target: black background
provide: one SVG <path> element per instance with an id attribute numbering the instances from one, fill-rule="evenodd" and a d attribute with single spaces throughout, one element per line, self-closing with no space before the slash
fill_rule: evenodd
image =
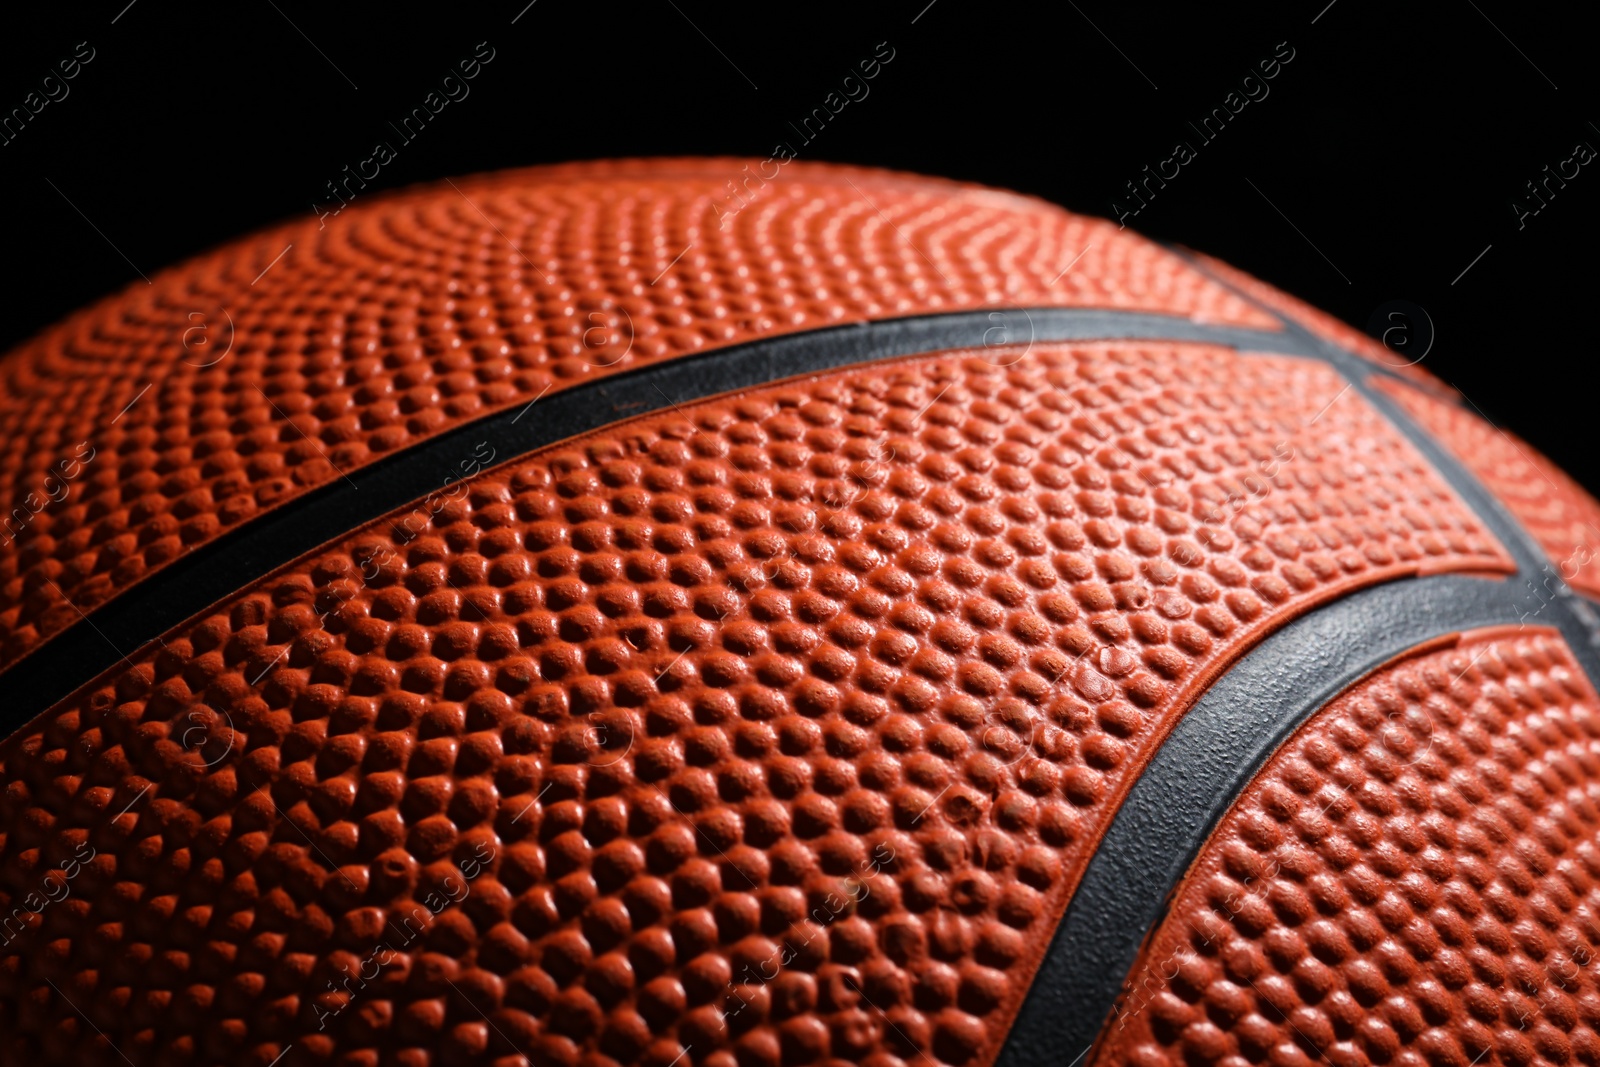
<path id="1" fill-rule="evenodd" d="M 10 345 L 94 298 L 256 226 L 309 211 L 330 178 L 369 155 L 372 144 L 482 40 L 495 50 L 494 63 L 372 183 L 380 188 L 513 165 L 623 155 L 738 154 L 762 157 L 883 41 L 896 51 L 893 63 L 804 150 L 804 157 L 890 166 L 1009 187 L 1103 216 L 1126 181 L 1166 158 L 1187 129 L 1286 41 L 1296 57 L 1130 224 L 1150 236 L 1212 253 L 1365 329 L 1379 306 L 1402 299 L 1426 310 L 1436 334 L 1423 364 L 1462 390 L 1488 416 L 1534 443 L 1593 489 L 1600 488 L 1600 457 L 1590 445 L 1595 419 L 1591 301 L 1600 165 L 1587 166 L 1520 229 L 1511 201 L 1583 140 L 1600 147 L 1589 39 L 1575 10 L 1488 0 L 1398 6 L 1385 0 L 1328 0 L 1220 9 L 1082 0 L 1052 6 L 952 0 L 841 6 L 714 5 L 703 0 L 639 0 L 625 5 L 539 0 L 440 8 L 245 0 L 225 8 L 156 0 L 117 1 L 31 14 L 8 10 L 0 46 L 0 114 L 9 112 L 85 40 L 96 58 L 0 152 L 9 287 L 0 308 L 0 345 Z"/>

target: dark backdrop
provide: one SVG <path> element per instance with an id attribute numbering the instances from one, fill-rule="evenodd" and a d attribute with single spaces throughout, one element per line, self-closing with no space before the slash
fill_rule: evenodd
<path id="1" fill-rule="evenodd" d="M 885 4 L 715 5 L 706 0 L 541 0 L 414 8 L 261 0 L 215 5 L 116 0 L 36 14 L 7 10 L 0 39 L 0 114 L 23 105 L 30 92 L 57 96 L 0 146 L 0 190 L 10 284 L 0 305 L 0 345 L 7 346 L 101 294 L 259 225 L 307 211 L 345 165 L 353 165 L 462 58 L 486 41 L 496 58 L 373 182 L 382 187 L 519 164 L 622 155 L 732 153 L 762 156 L 884 41 L 895 59 L 802 153 L 803 157 L 876 164 L 1011 187 L 1093 214 L 1109 215 L 1126 182 L 1165 161 L 1181 138 L 1198 152 L 1129 225 L 1221 257 L 1362 327 L 1391 300 L 1422 309 L 1434 327 L 1424 365 L 1456 385 L 1495 421 L 1528 438 L 1592 488 L 1600 488 L 1600 458 L 1592 447 L 1596 387 L 1590 309 L 1600 176 L 1573 154 L 1580 141 L 1600 148 L 1590 42 L 1576 11 L 1493 0 L 1398 5 L 1388 0 L 1314 0 L 1221 10 L 1093 0 L 1044 5 L 974 0 L 898 0 Z M 1292 49 L 1293 57 L 1209 144 L 1186 126 L 1220 105 L 1262 61 Z M 1525 189 L 1550 167 L 1576 177 L 1550 181 L 1541 211 Z M 1411 310 L 1413 355 L 1429 330 Z M 44 83 L 66 61 L 77 77 Z"/>

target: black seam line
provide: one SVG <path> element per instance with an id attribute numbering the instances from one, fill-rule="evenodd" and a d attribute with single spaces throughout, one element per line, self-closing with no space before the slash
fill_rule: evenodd
<path id="1" fill-rule="evenodd" d="M 1213 325 L 1162 314 L 1067 308 L 1010 308 L 927 315 L 824 328 L 736 345 L 620 373 L 563 390 L 535 403 L 490 414 L 354 471 L 265 514 L 196 549 L 94 609 L 1 673 L 0 737 L 4 737 L 128 655 L 249 584 L 337 538 L 439 490 L 486 443 L 497 464 L 627 418 L 735 390 L 771 384 L 794 376 L 955 349 L 992 348 L 1006 353 L 1004 365 L 1012 365 L 1035 342 L 1143 340 L 1210 343 L 1248 352 L 1267 352 L 1326 359 L 1324 350 L 1291 333 Z"/>
<path id="2" fill-rule="evenodd" d="M 996 1067 L 1035 1067 L 1047 1049 L 1086 1054 L 1098 1035 L 1115 1023 L 1111 1014 L 1141 947 L 1163 917 L 1165 904 L 1236 797 L 1295 728 L 1338 691 L 1399 653 L 1432 637 L 1494 623 L 1552 626 L 1559 631 L 1592 683 L 1600 688 L 1600 612 L 1570 588 L 1550 564 L 1541 545 L 1470 470 L 1369 381 L 1376 374 L 1416 386 L 1392 368 L 1364 360 L 1246 294 L 1180 249 L 1172 249 L 1192 266 L 1275 318 L 1294 341 L 1293 350 L 1327 361 L 1412 444 L 1512 556 L 1518 571 L 1511 582 L 1439 577 L 1380 586 L 1327 605 L 1269 637 L 1231 668 L 1179 721 L 1134 784 L 1089 863 L 1004 1044 Z M 1350 651 L 1367 647 L 1367 655 L 1324 660 L 1322 674 L 1315 673 L 1314 648 L 1298 648 L 1290 635 L 1337 631 L 1350 611 L 1361 624 L 1319 638 L 1344 642 Z M 1365 640 L 1363 625 L 1377 638 L 1421 605 L 1426 619 L 1409 631 L 1409 644 Z M 1227 700 L 1261 703 L 1244 730 L 1227 713 Z M 1443 596 L 1433 590 L 1453 588 L 1463 591 Z"/>
<path id="3" fill-rule="evenodd" d="M 1224 673 L 1180 719 L 1131 788 L 1084 872 L 1004 1045 L 995 1067 L 1057 1067 L 1088 1051 L 1101 1036 L 1114 1034 L 1121 1019 L 1113 1013 L 1143 944 L 1162 919 L 1172 894 L 1233 801 L 1284 741 L 1333 697 L 1389 660 L 1434 638 L 1484 626 L 1520 624 L 1524 615 L 1514 587 L 1496 580 L 1449 575 L 1393 581 L 1356 592 L 1303 616 L 1271 634 Z M 1129 1015 L 1143 1009 L 1132 997 L 1124 1006 Z"/>
<path id="4" fill-rule="evenodd" d="M 1394 369 L 1361 357 L 1316 334 L 1284 314 L 1262 304 L 1182 248 L 1168 248 L 1195 269 L 1277 320 L 1284 332 L 1295 338 L 1296 350 L 1322 358 L 1339 370 L 1362 396 L 1423 454 L 1432 467 L 1441 475 L 1513 557 L 1525 594 L 1527 617 L 1558 627 L 1594 686 L 1600 689 L 1600 610 L 1573 591 L 1552 565 L 1542 545 L 1459 459 L 1417 423 L 1393 398 L 1371 385 L 1372 375 L 1390 378 L 1413 388 L 1419 387 Z"/>
<path id="5" fill-rule="evenodd" d="M 1350 381 L 1355 389 L 1416 447 L 1513 557 L 1525 594 L 1527 616 L 1559 629 L 1594 686 L 1600 689 L 1600 616 L 1588 601 L 1574 592 L 1551 563 L 1542 545 L 1464 463 L 1417 423 L 1391 396 L 1371 386 L 1373 375 L 1392 378 L 1415 389 L 1416 385 L 1390 368 L 1365 359 L 1317 335 L 1285 315 L 1259 304 L 1191 257 L 1185 256 L 1192 266 L 1274 316 L 1303 349 L 1314 349 Z"/>

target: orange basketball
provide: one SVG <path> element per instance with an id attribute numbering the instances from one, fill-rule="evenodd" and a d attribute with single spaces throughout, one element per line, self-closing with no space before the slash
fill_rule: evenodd
<path id="1" fill-rule="evenodd" d="M 1600 506 L 1531 448 L 1486 424 L 1446 385 L 1348 327 L 1216 262 L 1003 190 L 794 160 L 599 162 L 501 173 L 369 198 L 235 242 L 100 301 L 6 355 L 0 409 L 0 1062 L 7 1064 L 890 1065 L 1224 1067 L 1600 1064 L 1600 623 L 1587 597 L 1600 597 Z"/>

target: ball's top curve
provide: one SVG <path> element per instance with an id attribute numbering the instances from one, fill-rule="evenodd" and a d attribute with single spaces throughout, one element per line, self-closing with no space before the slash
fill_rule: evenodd
<path id="1" fill-rule="evenodd" d="M 1058 306 L 1150 311 L 1239 326 L 1274 328 L 1274 318 L 1170 252 L 1134 234 L 1027 197 L 941 179 L 797 160 L 671 159 L 568 164 L 482 175 L 378 194 L 353 173 L 315 212 L 221 246 L 102 299 L 10 351 L 0 367 L 0 669 L 166 563 L 255 517 L 375 460 L 481 416 L 614 371 L 776 335 L 854 322 L 996 307 Z"/>

